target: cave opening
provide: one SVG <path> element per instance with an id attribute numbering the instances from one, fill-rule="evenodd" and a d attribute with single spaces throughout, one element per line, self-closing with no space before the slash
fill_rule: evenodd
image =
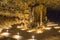
<path id="1" fill-rule="evenodd" d="M 46 13 L 48 20 L 52 21 L 53 22 L 60 23 L 60 10 L 56 9 L 56 10 L 51 8 L 47 8 L 47 13 Z"/>

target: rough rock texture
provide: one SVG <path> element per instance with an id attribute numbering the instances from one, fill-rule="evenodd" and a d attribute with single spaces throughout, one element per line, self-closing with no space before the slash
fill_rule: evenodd
<path id="1" fill-rule="evenodd" d="M 21 18 L 26 19 L 28 18 L 28 20 L 31 12 L 31 7 L 33 7 L 37 5 L 38 3 L 38 5 L 42 4 L 46 6 L 46 7 L 50 7 L 54 9 L 59 9 L 60 5 L 60 0 L 0 0 L 0 27 L 2 27 L 2 25 L 8 25 L 6 26 L 11 25 L 16 23 L 20 23 L 19 22 Z M 23 14 L 24 14 L 24 15 L 23 16 Z"/>

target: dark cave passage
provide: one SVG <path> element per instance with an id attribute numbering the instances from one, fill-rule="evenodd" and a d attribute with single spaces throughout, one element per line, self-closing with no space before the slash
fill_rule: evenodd
<path id="1" fill-rule="evenodd" d="M 60 23 L 60 10 L 55 10 L 51 8 L 47 8 L 47 14 L 46 14 L 49 20 L 52 21 L 59 23 Z"/>

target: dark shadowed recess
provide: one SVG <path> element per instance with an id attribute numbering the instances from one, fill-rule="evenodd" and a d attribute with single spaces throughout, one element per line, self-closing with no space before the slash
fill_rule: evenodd
<path id="1" fill-rule="evenodd" d="M 57 10 L 51 8 L 47 8 L 47 16 L 49 20 L 57 23 L 60 23 L 60 10 L 59 9 L 55 9 Z"/>

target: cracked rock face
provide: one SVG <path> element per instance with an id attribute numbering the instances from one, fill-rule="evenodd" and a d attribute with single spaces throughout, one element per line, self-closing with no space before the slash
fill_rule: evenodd
<path id="1" fill-rule="evenodd" d="M 21 23 L 19 22 L 23 20 L 25 21 L 25 19 L 28 20 L 29 18 L 29 14 L 30 12 L 28 7 L 27 4 L 22 2 L 23 1 L 15 0 L 11 1 L 13 0 L 1 0 L 0 3 L 0 27 L 3 28 L 9 27 L 9 25 L 17 24 Z"/>
<path id="2" fill-rule="evenodd" d="M 27 2 L 30 6 L 30 4 L 40 3 L 38 4 L 43 4 L 47 7 L 49 7 L 56 10 L 60 9 L 60 0 L 27 0 Z"/>
<path id="3" fill-rule="evenodd" d="M 1 28 L 3 24 L 3 28 L 6 24 L 6 26 L 16 24 L 20 22 L 20 19 L 25 19 L 23 20 L 27 19 L 28 20 L 31 12 L 31 8 L 29 7 L 36 5 L 34 4 L 39 4 L 40 6 L 41 3 L 45 5 L 46 7 L 50 7 L 54 9 L 59 9 L 60 5 L 60 0 L 0 0 L 0 26 Z"/>

